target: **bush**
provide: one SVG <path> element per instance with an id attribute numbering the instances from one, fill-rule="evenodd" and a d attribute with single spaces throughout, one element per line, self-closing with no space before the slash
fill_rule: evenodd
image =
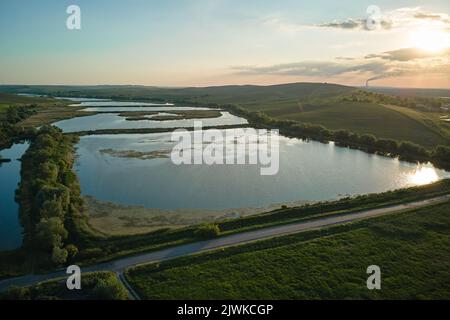
<path id="1" fill-rule="evenodd" d="M 118 279 L 111 278 L 107 279 L 103 279 L 99 280 L 93 291 L 93 298 L 100 300 L 125 300 L 128 298 L 128 294 L 126 290 L 117 280 Z"/>
<path id="2" fill-rule="evenodd" d="M 375 146 L 377 140 L 374 135 L 368 134 L 364 134 L 360 136 L 359 142 L 368 147 L 372 147 Z"/>
<path id="3" fill-rule="evenodd" d="M 445 162 L 449 163 L 450 161 L 450 147 L 440 145 L 436 147 L 433 153 L 433 158 L 439 162 Z"/>
<path id="4" fill-rule="evenodd" d="M 196 236 L 203 239 L 209 239 L 214 238 L 219 236 L 221 231 L 220 230 L 219 226 L 216 224 L 206 224 L 199 226 L 195 233 Z"/>
<path id="5" fill-rule="evenodd" d="M 78 251 L 78 249 L 74 244 L 70 244 L 66 246 L 66 249 L 68 253 L 68 257 L 71 259 L 73 259 L 76 255 L 77 257 Z"/>
<path id="6" fill-rule="evenodd" d="M 396 152 L 398 148 L 398 144 L 395 140 L 389 139 L 378 139 L 376 143 L 377 148 L 379 148 L 384 151 L 395 152 Z"/>
<path id="7" fill-rule="evenodd" d="M 68 255 L 68 253 L 66 249 L 57 247 L 54 247 L 52 252 L 52 256 L 51 258 L 53 263 L 58 266 L 63 264 L 67 261 Z"/>
<path id="8" fill-rule="evenodd" d="M 426 149 L 421 146 L 411 142 L 405 141 L 406 142 L 402 142 L 399 146 L 399 150 L 400 156 L 408 159 L 409 158 L 416 159 L 417 157 L 421 158 L 424 157 L 428 157 L 428 153 Z"/>

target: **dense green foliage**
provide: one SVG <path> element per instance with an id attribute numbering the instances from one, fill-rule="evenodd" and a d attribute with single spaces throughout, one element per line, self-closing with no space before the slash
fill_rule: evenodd
<path id="1" fill-rule="evenodd" d="M 75 290 L 71 291 L 67 289 L 65 280 L 58 280 L 41 283 L 30 287 L 21 288 L 13 287 L 3 293 L 0 293 L 0 300 L 81 300 L 124 300 L 128 299 L 128 294 L 126 290 L 118 280 L 115 274 L 111 272 L 97 272 L 95 273 L 83 274 L 81 281 L 81 290 Z"/>
<path id="2" fill-rule="evenodd" d="M 450 299 L 450 257 L 448 249 L 450 245 L 450 202 L 399 214 L 362 221 L 340 226 L 297 234 L 202 254 L 134 268 L 127 273 L 127 279 L 142 298 L 153 299 L 351 299 Z M 378 265 L 381 269 L 381 290 L 368 290 L 366 286 L 366 268 L 371 265 Z"/>
<path id="3" fill-rule="evenodd" d="M 85 224 L 85 217 L 81 214 L 82 204 L 78 179 L 72 170 L 73 160 L 73 145 L 75 137 L 63 135 L 60 129 L 54 127 L 46 126 L 41 128 L 33 139 L 29 148 L 22 159 L 22 179 L 17 194 L 17 199 L 20 204 L 20 217 L 24 230 L 23 248 L 29 253 L 29 257 L 36 266 L 61 265 L 65 263 L 69 257 L 69 250 L 72 257 L 78 248 L 72 244 L 77 242 L 79 233 L 79 226 Z"/>

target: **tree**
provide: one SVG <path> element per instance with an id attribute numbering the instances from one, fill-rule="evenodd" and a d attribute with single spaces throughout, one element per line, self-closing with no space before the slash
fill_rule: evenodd
<path id="1" fill-rule="evenodd" d="M 52 200 L 48 200 L 43 203 L 42 208 L 40 211 L 40 216 L 43 218 L 49 218 L 56 217 L 63 218 L 64 214 L 62 206 L 60 199 L 54 199 Z"/>
<path id="2" fill-rule="evenodd" d="M 421 146 L 411 142 L 405 141 L 406 142 L 402 142 L 399 146 L 399 151 L 400 155 L 406 157 L 406 158 L 427 157 L 428 153 L 426 149 Z"/>
<path id="3" fill-rule="evenodd" d="M 71 259 L 73 259 L 78 253 L 78 249 L 74 244 L 70 244 L 66 246 L 66 249 L 68 253 L 68 257 Z"/>
<path id="4" fill-rule="evenodd" d="M 398 148 L 398 144 L 395 140 L 389 139 L 378 139 L 376 143 L 376 146 L 380 149 L 384 151 L 396 152 Z"/>
<path id="5" fill-rule="evenodd" d="M 341 129 L 334 132 L 334 136 L 337 141 L 342 142 L 348 142 L 350 137 L 350 132 L 346 130 Z"/>
<path id="6" fill-rule="evenodd" d="M 364 146 L 371 147 L 375 146 L 375 144 L 377 140 L 374 135 L 368 134 L 363 134 L 365 135 L 361 135 L 359 141 L 360 139 L 360 143 L 364 145 Z"/>
<path id="7" fill-rule="evenodd" d="M 42 218 L 38 224 L 36 228 L 36 244 L 45 250 L 49 250 L 55 247 L 61 247 L 64 240 L 67 238 L 68 234 L 61 219 L 57 217 L 50 218 Z"/>
<path id="8" fill-rule="evenodd" d="M 450 147 L 440 145 L 436 147 L 433 153 L 433 158 L 439 161 L 440 162 L 450 162 Z"/>
<path id="9" fill-rule="evenodd" d="M 39 169 L 39 173 L 38 173 L 40 178 L 47 181 L 52 181 L 56 182 L 56 181 L 58 177 L 58 166 L 50 162 L 45 162 L 40 165 Z"/>
<path id="10" fill-rule="evenodd" d="M 61 265 L 66 262 L 68 257 L 68 253 L 66 249 L 58 247 L 54 247 L 52 251 L 52 255 L 51 259 L 54 264 L 57 265 Z"/>

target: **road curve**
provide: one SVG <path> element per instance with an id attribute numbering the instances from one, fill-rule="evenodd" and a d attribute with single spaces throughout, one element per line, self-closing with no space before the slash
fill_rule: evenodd
<path id="1" fill-rule="evenodd" d="M 111 271 L 121 274 L 128 268 L 136 265 L 161 261 L 173 259 L 179 257 L 216 249 L 289 234 L 346 223 L 358 220 L 380 216 L 405 210 L 418 208 L 450 200 L 450 194 L 444 196 L 381 208 L 367 210 L 335 216 L 312 219 L 307 221 L 272 227 L 225 236 L 209 240 L 186 244 L 161 250 L 123 258 L 104 263 L 94 265 L 82 268 L 82 272 Z M 19 277 L 6 279 L 0 281 L 0 292 L 11 286 L 28 286 L 37 283 L 66 276 L 65 270 L 60 270 L 52 273 L 40 275 L 27 275 Z"/>

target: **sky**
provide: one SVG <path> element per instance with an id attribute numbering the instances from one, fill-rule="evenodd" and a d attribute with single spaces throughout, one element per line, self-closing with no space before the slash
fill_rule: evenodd
<path id="1" fill-rule="evenodd" d="M 83 0 L 0 0 L 0 84 L 66 84 L 70 85 L 119 84 L 131 84 L 161 86 L 202 86 L 236 84 L 269 84 L 295 82 L 329 82 L 351 85 L 361 85 L 450 88 L 450 0 L 397 1 L 393 0 L 342 0 L 338 1 L 268 0 Z M 66 22 L 70 15 L 66 11 L 69 5 L 77 5 L 80 9 L 81 30 L 67 29 Z"/>

